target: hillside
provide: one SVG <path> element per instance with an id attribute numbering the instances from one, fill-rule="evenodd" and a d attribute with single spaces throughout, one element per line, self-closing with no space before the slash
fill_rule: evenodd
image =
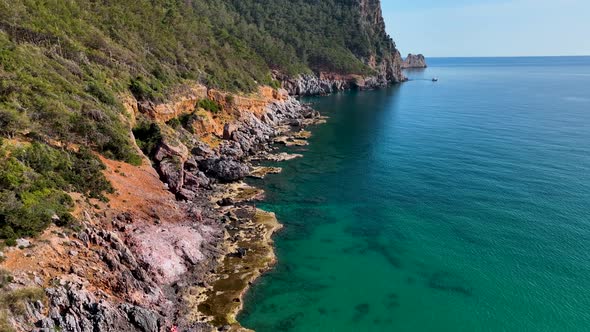
<path id="1" fill-rule="evenodd" d="M 110 158 L 136 163 L 139 159 L 129 138 L 128 115 L 123 110 L 121 96 L 131 92 L 137 100 L 164 101 L 181 86 L 197 82 L 212 88 L 245 93 L 255 91 L 260 84 L 275 86 L 281 85 L 271 77 L 271 68 L 291 77 L 314 72 L 366 76 L 376 75 L 392 62 L 395 46 L 385 31 L 378 0 L 340 1 L 277 0 L 272 2 L 256 0 L 192 1 L 27 1 L 0 2 L 0 134 L 6 138 L 18 137 L 59 147 L 73 144 L 86 146 Z M 60 183 L 40 185 L 57 191 L 65 189 L 96 195 L 109 186 L 100 183 L 94 188 L 72 188 L 82 173 L 95 177 L 98 167 L 90 154 L 75 154 L 39 146 L 40 158 L 70 159 L 76 165 L 86 163 L 90 169 L 80 170 Z M 0 212 L 18 235 L 32 235 L 13 220 L 18 214 L 13 207 L 2 207 Z M 23 194 L 30 191 L 31 179 L 20 179 L 18 184 L 3 184 L 3 190 Z M 31 167 L 30 161 L 18 157 L 8 159 L 12 164 L 43 176 L 46 171 Z M 46 166 L 59 174 L 65 165 Z M 6 238 L 13 232 L 4 229 L 0 236 Z M 396 77 L 386 77 L 386 81 L 395 81 Z M 58 194 L 50 194 L 51 199 L 58 199 Z"/>

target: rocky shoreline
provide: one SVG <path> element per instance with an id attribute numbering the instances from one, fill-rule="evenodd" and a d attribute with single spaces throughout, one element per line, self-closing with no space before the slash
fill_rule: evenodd
<path id="1" fill-rule="evenodd" d="M 402 71 L 402 67 L 404 62 L 398 50 L 384 58 L 380 63 L 376 63 L 375 59 L 368 59 L 367 63 L 373 70 L 375 74 L 369 75 L 343 75 L 332 73 L 317 73 L 300 75 L 293 77 L 289 77 L 275 71 L 273 74 L 274 78 L 282 82 L 282 88 L 289 92 L 290 95 L 297 96 L 307 96 L 326 95 L 341 91 L 350 90 L 368 90 L 382 88 L 394 83 L 400 83 L 408 80 Z"/>
<path id="2" fill-rule="evenodd" d="M 106 174 L 117 190 L 108 203 L 79 201 L 80 228 L 64 232 L 56 228 L 46 232 L 35 245 L 7 250 L 2 267 L 12 272 L 12 282 L 4 289 L 11 292 L 24 289 L 45 288 L 46 298 L 24 304 L 26 308 L 20 315 L 10 318 L 9 323 L 21 331 L 172 331 L 244 330 L 235 318 L 242 305 L 242 297 L 251 283 L 275 262 L 271 236 L 280 226 L 273 214 L 255 208 L 253 202 L 263 198 L 264 192 L 241 182 L 246 176 L 263 177 L 269 173 L 278 173 L 281 169 L 257 165 L 264 160 L 276 161 L 287 160 L 301 156 L 275 152 L 274 144 L 303 145 L 310 134 L 302 128 L 326 121 L 318 113 L 282 91 L 262 100 L 234 101 L 235 107 L 225 106 L 229 121 L 221 128 L 211 127 L 219 141 L 206 143 L 192 135 L 180 135 L 164 132 L 151 163 L 146 160 L 141 168 L 104 159 L 107 168 Z M 192 89 L 201 95 L 182 99 L 183 103 L 172 103 L 170 108 L 157 105 L 130 107 L 133 111 L 159 118 L 158 110 L 174 111 L 175 116 L 185 111 L 177 105 L 194 104 L 190 98 L 202 98 L 203 91 Z M 222 100 L 229 99 L 213 90 L 205 90 L 208 98 Z"/>
<path id="3" fill-rule="evenodd" d="M 270 269 L 276 262 L 273 246 L 272 235 L 282 227 L 273 213 L 257 209 L 253 203 L 264 198 L 264 192 L 241 181 L 219 184 L 208 199 L 219 206 L 218 211 L 222 216 L 225 234 L 222 246 L 227 254 L 220 260 L 217 268 L 205 277 L 206 282 L 185 290 L 183 297 L 191 304 L 185 307 L 190 311 L 185 315 L 207 324 L 228 331 L 247 331 L 238 323 L 236 318 L 243 305 L 243 297 L 252 283 L 263 273 Z M 272 116 L 291 114 L 280 120 L 272 123 L 273 131 L 258 149 L 250 150 L 241 161 L 248 166 L 249 171 L 238 176 L 263 178 L 268 174 L 280 174 L 281 168 L 258 165 L 265 161 L 281 161 L 301 157 L 294 154 L 273 154 L 274 144 L 283 144 L 290 147 L 289 142 L 301 142 L 310 137 L 310 133 L 302 129 L 308 126 L 324 123 L 326 119 L 308 107 L 289 97 L 288 106 L 285 110 L 281 104 L 272 104 L 270 108 Z M 221 146 L 219 151 L 245 146 L 250 146 L 251 138 L 233 133 L 225 136 L 240 144 L 227 143 Z M 231 169 L 236 170 L 242 168 L 235 165 L 231 166 L 228 162 L 226 171 L 221 168 L 208 173 L 217 175 L 219 181 L 230 181 L 236 177 Z M 245 128 L 249 133 L 253 133 L 251 124 L 235 129 Z"/>

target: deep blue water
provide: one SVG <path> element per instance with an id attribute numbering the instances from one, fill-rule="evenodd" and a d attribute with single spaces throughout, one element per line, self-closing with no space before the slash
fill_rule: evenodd
<path id="1" fill-rule="evenodd" d="M 267 190 L 267 199 L 261 207 L 275 212 L 286 229 L 275 237 L 279 262 L 275 269 L 259 280 L 248 294 L 240 323 L 259 332 L 275 331 L 590 331 L 590 57 L 562 57 L 558 58 L 469 58 L 429 59 L 429 69 L 408 71 L 409 82 L 380 91 L 352 92 L 306 100 L 330 118 L 327 124 L 314 128 L 310 146 L 301 150 L 306 157 L 281 164 L 285 171 L 257 183 Z"/>

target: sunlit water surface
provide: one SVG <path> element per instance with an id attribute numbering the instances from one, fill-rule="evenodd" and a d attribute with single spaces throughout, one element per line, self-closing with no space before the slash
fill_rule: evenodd
<path id="1" fill-rule="evenodd" d="M 256 283 L 247 296 L 240 323 L 258 331 L 590 331 L 590 58 L 543 58 L 491 59 L 431 59 L 429 69 L 407 72 L 412 81 L 385 90 L 347 93 L 306 100 L 331 119 L 327 124 L 314 128 L 310 146 L 303 150 L 306 157 L 281 164 L 285 171 L 256 183 L 267 190 L 267 199 L 260 207 L 275 212 L 286 228 L 275 237 L 279 265 Z"/>

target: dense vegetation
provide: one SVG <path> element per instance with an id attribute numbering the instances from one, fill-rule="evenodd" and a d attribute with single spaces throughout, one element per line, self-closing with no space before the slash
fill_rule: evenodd
<path id="1" fill-rule="evenodd" d="M 309 69 L 316 71 L 327 71 L 347 74 L 351 73 L 366 74 L 372 71 L 365 64 L 372 54 L 378 62 L 382 56 L 393 54 L 395 45 L 382 26 L 376 25 L 362 15 L 366 14 L 370 16 L 375 13 L 362 13 L 359 6 L 360 0 L 272 0 L 226 0 L 232 10 L 239 13 L 242 20 L 230 30 L 232 34 L 239 36 L 255 49 L 272 69 L 279 69 L 289 74 L 294 74 Z M 364 8 L 369 11 L 377 8 Z"/>
<path id="2" fill-rule="evenodd" d="M 358 8 L 357 0 L 72 0 L 0 0 L 0 137 L 8 138 L 0 148 L 0 237 L 13 242 L 15 237 L 36 234 L 53 220 L 70 220 L 69 211 L 73 203 L 66 192 L 78 192 L 90 197 L 101 197 L 111 189 L 101 173 L 102 165 L 90 150 L 108 157 L 136 164 L 141 161 L 130 139 L 129 118 L 120 100 L 122 94 L 131 93 L 139 100 L 162 101 L 177 86 L 194 81 L 225 90 L 240 92 L 252 91 L 260 84 L 278 85 L 271 77 L 271 70 L 278 70 L 289 75 L 322 70 L 343 73 L 367 73 L 372 70 L 365 64 L 372 55 L 379 57 L 391 52 L 394 46 L 383 30 L 369 28 Z M 159 132 L 156 125 L 140 122 L 135 131 L 141 149 L 148 154 L 153 153 Z M 215 113 L 220 111 L 218 104 L 203 99 L 198 106 Z M 189 129 L 192 118 L 186 116 L 176 124 Z"/>
<path id="3" fill-rule="evenodd" d="M 15 239 L 22 236 L 34 236 L 52 222 L 64 227 L 72 223 L 73 218 L 69 212 L 73 205 L 72 198 L 65 192 L 78 192 L 84 194 L 88 197 L 104 199 L 103 193 L 112 191 L 112 187 L 101 172 L 105 167 L 89 150 L 82 148 L 77 152 L 69 152 L 57 149 L 38 143 L 34 143 L 16 147 L 8 148 L 6 144 L 0 145 L 0 238 L 6 239 L 8 244 L 14 244 Z"/>

